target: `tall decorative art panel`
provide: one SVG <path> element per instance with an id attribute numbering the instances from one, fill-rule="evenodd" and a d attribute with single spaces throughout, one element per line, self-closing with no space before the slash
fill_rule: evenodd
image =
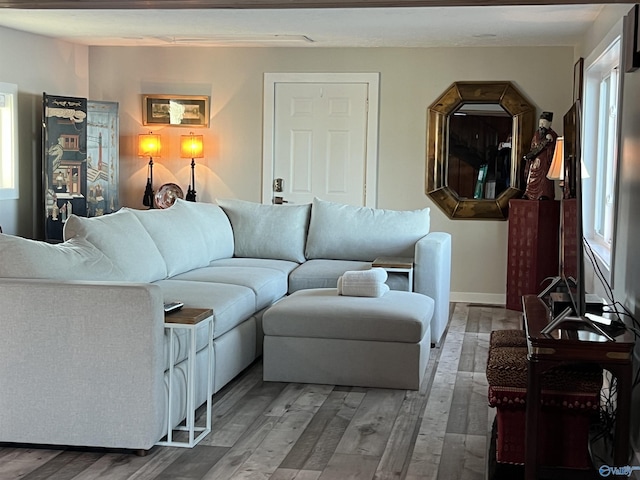
<path id="1" fill-rule="evenodd" d="M 119 162 L 118 102 L 102 102 L 89 100 L 87 104 L 87 211 L 88 217 L 99 216 L 114 212 L 119 208 L 119 194 L 118 190 Z"/>
<path id="2" fill-rule="evenodd" d="M 118 104 L 111 102 L 96 102 L 81 98 L 47 95 L 46 92 L 43 96 L 43 176 L 45 227 L 45 240 L 52 242 L 62 241 L 64 224 L 71 214 L 91 217 L 113 212 L 119 208 L 118 201 Z"/>

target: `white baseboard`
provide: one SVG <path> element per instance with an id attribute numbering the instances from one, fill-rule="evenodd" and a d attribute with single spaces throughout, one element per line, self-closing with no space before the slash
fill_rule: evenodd
<path id="1" fill-rule="evenodd" d="M 450 292 L 450 301 L 453 302 L 498 305 L 506 305 L 506 294 L 473 293 L 465 292 Z"/>

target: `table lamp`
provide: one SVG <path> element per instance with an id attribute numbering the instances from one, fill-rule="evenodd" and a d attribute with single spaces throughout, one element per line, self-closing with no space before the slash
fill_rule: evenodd
<path id="1" fill-rule="evenodd" d="M 181 158 L 191 158 L 191 180 L 184 200 L 195 202 L 196 201 L 195 178 L 195 158 L 203 158 L 203 135 L 195 135 L 191 132 L 190 134 L 181 136 Z"/>
<path id="2" fill-rule="evenodd" d="M 149 157 L 147 181 L 143 198 L 143 205 L 154 209 L 153 173 L 153 157 L 159 157 L 161 148 L 160 135 L 149 132 L 149 134 L 142 134 L 138 135 L 139 151 L 137 156 L 145 157 Z"/>

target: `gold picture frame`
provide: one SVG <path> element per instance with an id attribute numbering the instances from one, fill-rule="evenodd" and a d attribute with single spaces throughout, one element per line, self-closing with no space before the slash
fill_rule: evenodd
<path id="1" fill-rule="evenodd" d="M 209 127 L 209 96 L 181 95 L 157 95 L 145 94 L 142 98 L 142 115 L 143 125 L 148 126 L 173 126 L 196 127 Z"/>

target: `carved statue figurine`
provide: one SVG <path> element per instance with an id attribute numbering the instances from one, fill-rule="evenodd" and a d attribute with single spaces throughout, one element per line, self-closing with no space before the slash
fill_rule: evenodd
<path id="1" fill-rule="evenodd" d="M 524 198 L 532 200 L 539 200 L 554 199 L 555 195 L 554 182 L 546 177 L 552 162 L 556 142 L 557 134 L 551 127 L 553 116 L 553 112 L 543 112 L 540 116 L 539 123 L 539 127 L 536 131 L 531 142 L 531 151 L 524 156 L 525 167 L 524 170 L 524 179 L 526 183 Z"/>

